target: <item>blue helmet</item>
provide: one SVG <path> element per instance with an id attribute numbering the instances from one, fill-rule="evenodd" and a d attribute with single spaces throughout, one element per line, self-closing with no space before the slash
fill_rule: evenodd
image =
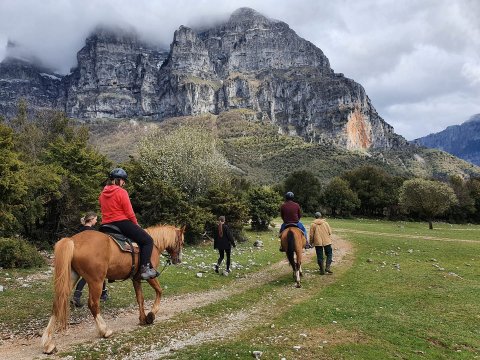
<path id="1" fill-rule="evenodd" d="M 109 179 L 113 179 L 112 180 L 117 178 L 122 179 L 125 181 L 127 181 L 128 176 L 126 171 L 124 169 L 120 168 L 116 168 L 112 170 L 109 175 Z"/>
<path id="2" fill-rule="evenodd" d="M 286 200 L 293 200 L 294 196 L 294 193 L 290 191 L 288 191 L 285 195 Z"/>

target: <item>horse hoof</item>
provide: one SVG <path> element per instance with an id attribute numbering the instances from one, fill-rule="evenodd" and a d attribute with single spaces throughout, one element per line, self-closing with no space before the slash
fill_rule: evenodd
<path id="1" fill-rule="evenodd" d="M 150 325 L 151 324 L 154 322 L 155 316 L 152 312 L 149 312 L 147 315 L 146 320 L 146 324 Z"/>
<path id="2" fill-rule="evenodd" d="M 301 288 L 301 284 L 297 283 L 296 288 Z"/>
<path id="3" fill-rule="evenodd" d="M 108 329 L 103 336 L 105 338 L 110 338 L 108 337 L 112 336 L 113 332 L 112 330 Z"/>
<path id="4" fill-rule="evenodd" d="M 49 346 L 48 346 L 43 352 L 48 355 L 50 355 L 58 351 L 57 350 L 57 349 L 55 345 L 53 344 Z"/>

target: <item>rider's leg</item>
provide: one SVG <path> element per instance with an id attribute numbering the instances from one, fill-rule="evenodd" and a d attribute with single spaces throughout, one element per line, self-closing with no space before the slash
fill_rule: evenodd
<path id="1" fill-rule="evenodd" d="M 85 279 L 82 278 L 81 277 L 76 286 L 73 297 L 71 302 L 73 303 L 75 307 L 82 307 L 85 305 L 81 302 L 81 298 L 83 290 L 83 289 L 86 283 Z"/>
<path id="2" fill-rule="evenodd" d="M 285 230 L 286 226 L 286 224 L 284 223 L 282 223 L 279 231 L 279 237 L 281 240 L 281 235 L 284 230 Z M 282 252 L 286 252 L 285 251 L 282 247 L 282 245 L 280 241 L 280 246 L 279 250 Z"/>
<path id="3" fill-rule="evenodd" d="M 331 245 L 327 245 L 324 247 L 327 260 L 326 261 L 326 270 L 325 268 L 326 273 L 331 274 L 333 273 L 330 269 L 331 264 L 333 260 L 333 254 L 332 247 Z"/>
<path id="4" fill-rule="evenodd" d="M 304 234 L 306 241 L 306 247 L 307 249 L 310 248 L 309 240 L 308 238 L 307 231 L 303 224 L 299 221 L 297 224 L 297 226 Z"/>
<path id="5" fill-rule="evenodd" d="M 230 272 L 231 258 L 231 249 L 226 249 L 225 251 L 227 256 L 226 265 L 226 271 L 229 272 Z"/>
<path id="6" fill-rule="evenodd" d="M 146 279 L 158 276 L 159 274 L 156 270 L 151 267 L 151 260 L 150 260 L 153 248 L 153 240 L 149 234 L 139 226 L 128 220 L 122 220 L 124 221 L 113 222 L 112 224 L 120 228 L 120 229 L 124 235 L 130 238 L 134 241 L 137 242 L 140 248 L 140 270 L 142 279 L 146 280 Z"/>
<path id="7" fill-rule="evenodd" d="M 316 253 L 317 257 L 317 262 L 320 270 L 320 274 L 324 276 L 325 272 L 323 261 L 323 247 L 321 246 L 315 246 Z"/>

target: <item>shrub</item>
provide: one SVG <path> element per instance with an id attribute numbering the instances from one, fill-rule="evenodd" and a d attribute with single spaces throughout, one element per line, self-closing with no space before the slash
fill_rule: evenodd
<path id="1" fill-rule="evenodd" d="M 38 252 L 35 247 L 26 241 L 20 238 L 0 238 L 0 266 L 4 268 L 22 268 L 39 267 L 45 265 L 46 263 L 43 257 Z"/>

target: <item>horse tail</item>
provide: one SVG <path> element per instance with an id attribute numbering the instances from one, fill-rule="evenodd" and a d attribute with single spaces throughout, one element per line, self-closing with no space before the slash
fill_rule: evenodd
<path id="1" fill-rule="evenodd" d="M 55 259 L 54 264 L 54 291 L 53 314 L 56 318 L 59 329 L 66 329 L 68 322 L 70 308 L 68 300 L 71 292 L 71 262 L 73 257 L 74 247 L 74 243 L 71 238 L 64 238 L 57 242 L 54 248 Z"/>
<path id="2" fill-rule="evenodd" d="M 289 262 L 295 272 L 296 268 L 294 257 L 295 247 L 295 241 L 294 234 L 290 229 L 287 234 L 287 247 L 286 251 Z"/>

